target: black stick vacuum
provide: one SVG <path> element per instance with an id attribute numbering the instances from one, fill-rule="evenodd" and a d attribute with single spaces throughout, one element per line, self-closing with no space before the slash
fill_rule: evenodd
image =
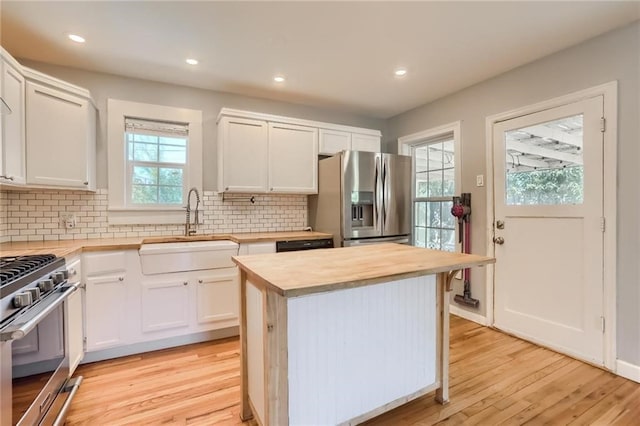
<path id="1" fill-rule="evenodd" d="M 453 197 L 453 206 L 451 210 L 452 215 L 457 218 L 459 227 L 459 241 L 462 246 L 462 252 L 468 254 L 471 252 L 470 241 L 470 225 L 471 203 L 471 193 L 462 193 L 460 197 Z M 463 295 L 458 294 L 454 296 L 454 301 L 460 304 L 472 307 L 477 308 L 480 300 L 472 298 L 471 294 L 470 279 L 470 269 L 468 268 L 463 270 L 463 276 L 464 286 Z"/>

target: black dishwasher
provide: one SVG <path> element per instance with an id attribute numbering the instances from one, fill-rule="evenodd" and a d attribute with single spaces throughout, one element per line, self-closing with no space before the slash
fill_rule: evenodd
<path id="1" fill-rule="evenodd" d="M 276 242 L 276 252 L 284 252 L 306 250 L 318 249 L 327 248 L 333 248 L 334 246 L 332 238 L 326 238 L 324 239 L 313 239 L 301 240 L 279 241 Z"/>

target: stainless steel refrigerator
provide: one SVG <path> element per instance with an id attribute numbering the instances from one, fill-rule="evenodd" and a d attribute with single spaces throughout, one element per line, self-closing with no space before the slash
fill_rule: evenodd
<path id="1" fill-rule="evenodd" d="M 318 169 L 319 177 L 318 194 L 309 197 L 309 223 L 315 231 L 333 233 L 335 247 L 386 242 L 409 243 L 411 228 L 411 157 L 389 154 L 354 151 L 344 151 L 331 157 L 320 160 Z"/>

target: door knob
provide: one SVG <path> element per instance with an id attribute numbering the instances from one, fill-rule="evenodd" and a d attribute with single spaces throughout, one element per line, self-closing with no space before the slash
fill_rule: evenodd
<path id="1" fill-rule="evenodd" d="M 494 237 L 493 240 L 493 242 L 500 245 L 504 244 L 504 238 L 502 237 Z"/>

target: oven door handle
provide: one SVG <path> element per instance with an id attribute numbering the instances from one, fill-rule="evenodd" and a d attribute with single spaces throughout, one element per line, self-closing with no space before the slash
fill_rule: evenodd
<path id="1" fill-rule="evenodd" d="M 78 282 L 61 288 L 61 294 L 52 301 L 43 307 L 39 307 L 34 313 L 29 312 L 24 316 L 28 316 L 26 321 L 18 324 L 10 324 L 2 330 L 0 332 L 0 341 L 5 342 L 7 341 L 18 340 L 24 337 L 37 326 L 40 321 L 62 304 L 67 297 L 74 292 L 77 291 L 82 282 Z"/>

